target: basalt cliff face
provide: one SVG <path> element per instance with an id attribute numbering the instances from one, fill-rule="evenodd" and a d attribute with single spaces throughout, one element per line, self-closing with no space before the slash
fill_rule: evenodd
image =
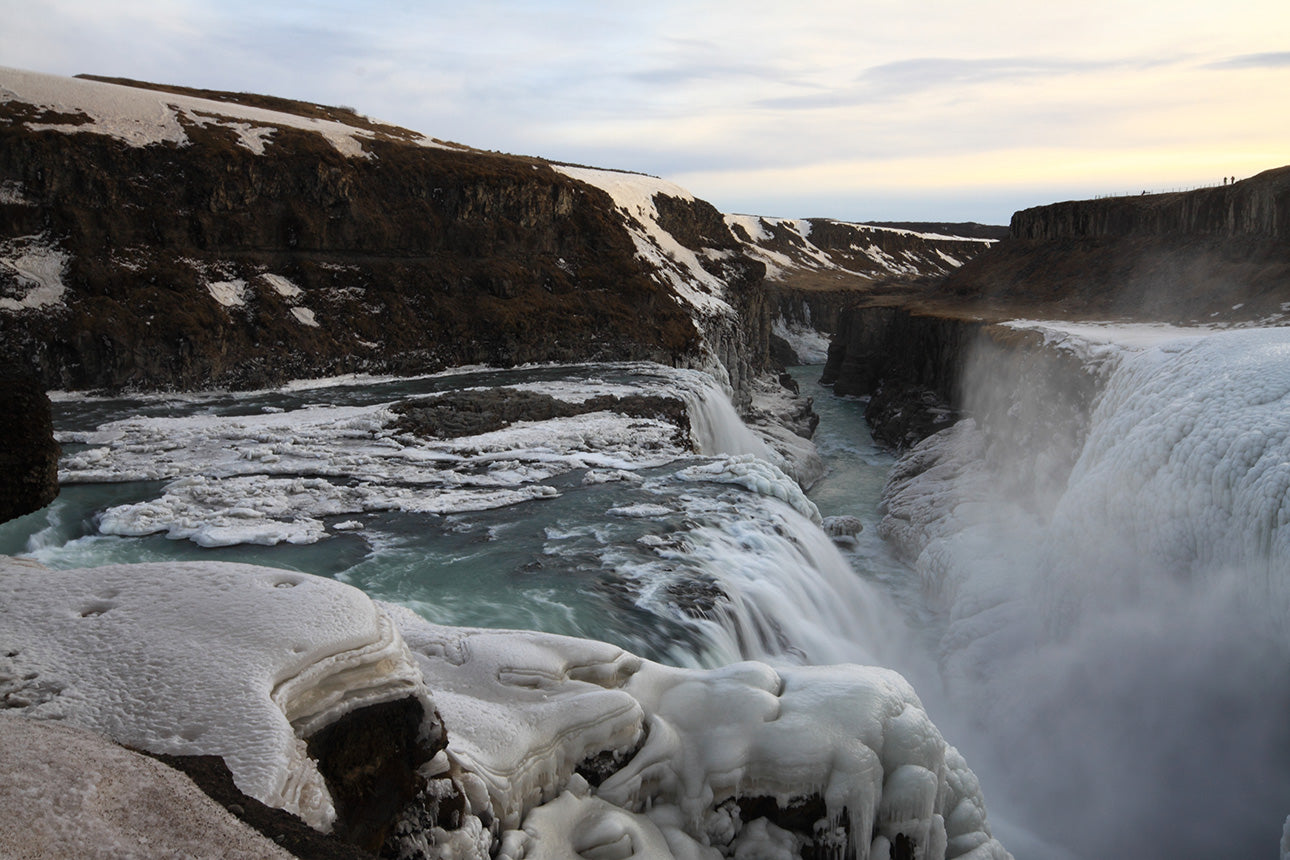
<path id="1" fill-rule="evenodd" d="M 1229 185 L 1184 192 L 1066 202 L 1024 210 L 1013 215 L 1009 238 L 952 274 L 944 283 L 944 299 L 975 304 L 981 313 L 1044 312 L 1050 317 L 1147 319 L 1180 323 L 1272 321 L 1286 312 L 1290 266 L 1290 167 L 1271 170 Z"/>
<path id="2" fill-rule="evenodd" d="M 897 447 L 907 447 L 954 421 L 970 400 L 965 381 L 974 362 L 989 361 L 989 373 L 1012 380 L 1002 388 L 1039 384 L 1043 378 L 1063 379 L 1048 427 L 1079 437 L 1078 415 L 1085 414 L 1098 385 L 1072 358 L 1046 349 L 1040 337 L 999 324 L 1017 318 L 1080 320 L 1161 321 L 1182 324 L 1272 324 L 1290 317 L 1290 168 L 1280 168 L 1234 184 L 1190 192 L 1067 202 L 1020 211 L 1013 216 L 1009 236 L 935 282 L 898 289 L 879 285 L 858 295 L 840 312 L 823 377 L 838 393 L 871 396 L 867 414 L 876 436 Z"/>
<path id="3" fill-rule="evenodd" d="M 48 388 L 157 389 L 264 386 L 290 378 L 349 372 L 424 372 L 467 363 L 648 359 L 677 364 L 725 363 L 734 386 L 764 366 L 768 325 L 757 289 L 763 266 L 747 258 L 718 215 L 682 191 L 633 174 L 565 170 L 542 160 L 489 153 L 432 140 L 338 109 L 255 96 L 62 78 L 0 69 L 0 340 L 8 357 Z M 668 273 L 642 249 L 640 233 L 648 240 L 685 246 L 709 271 L 712 307 L 686 300 Z M 604 189 L 635 182 L 643 199 L 666 196 L 667 237 Z"/>

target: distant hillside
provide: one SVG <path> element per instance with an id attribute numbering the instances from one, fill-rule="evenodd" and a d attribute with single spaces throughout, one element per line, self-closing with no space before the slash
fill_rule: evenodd
<path id="1" fill-rule="evenodd" d="M 747 254 L 767 265 L 767 281 L 796 289 L 862 289 L 877 282 L 896 280 L 915 280 L 941 277 L 988 248 L 992 240 L 957 237 L 890 227 L 850 223 L 827 219 L 783 219 L 744 215 L 726 215 L 726 221 L 735 235 L 744 243 Z"/>
<path id="2" fill-rule="evenodd" d="M 676 186 L 648 176 L 565 167 L 537 159 L 484 152 L 367 119 L 351 110 L 248 94 L 60 77 L 0 68 L 0 344 L 48 388 L 170 388 L 262 386 L 288 378 L 356 371 L 410 373 L 469 363 L 643 359 L 704 366 L 728 375 L 736 389 L 766 361 L 769 323 L 757 289 L 764 268 L 744 253 L 716 210 Z"/>
<path id="3" fill-rule="evenodd" d="M 1009 235 L 1009 227 L 1002 225 L 985 225 L 974 222 L 947 223 L 939 222 L 887 222 L 869 221 L 863 223 L 867 225 L 901 229 L 917 232 L 937 234 L 954 237 L 1001 240 Z"/>

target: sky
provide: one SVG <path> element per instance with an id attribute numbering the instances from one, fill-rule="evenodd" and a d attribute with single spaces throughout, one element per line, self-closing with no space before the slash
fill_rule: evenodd
<path id="1" fill-rule="evenodd" d="M 973 221 L 1004 225 L 1015 210 L 1059 200 L 1203 186 L 1290 163 L 1290 4 L 1282 0 L 1084 0 L 1064 3 L 1006 0 L 776 0 L 633 0 L 358 0 L 305 3 L 259 0 L 0 0 L 0 65 L 59 74 L 91 73 L 222 90 L 258 92 L 354 108 L 367 115 L 474 147 L 649 173 L 678 183 L 725 212 L 850 220 Z"/>

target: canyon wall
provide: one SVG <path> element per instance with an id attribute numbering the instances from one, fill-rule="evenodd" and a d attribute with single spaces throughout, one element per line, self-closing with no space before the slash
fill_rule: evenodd
<path id="1" fill-rule="evenodd" d="M 896 447 L 907 447 L 948 424 L 966 410 L 982 421 L 999 425 L 1010 404 L 975 397 L 965 381 L 981 372 L 998 378 L 997 391 L 1011 391 L 1046 377 L 1059 381 L 1053 415 L 1035 426 L 1066 427 L 1091 404 L 1098 384 L 1072 355 L 1046 348 L 1037 335 L 999 324 L 1010 319 L 1116 320 L 1229 325 L 1271 325 L 1290 321 L 1290 242 L 1290 168 L 1280 168 L 1231 185 L 1180 193 L 1066 202 L 1020 211 L 1012 219 L 1010 237 L 976 256 L 938 282 L 905 291 L 859 296 L 837 314 L 837 329 L 822 378 L 839 394 L 870 396 L 867 414 L 877 437 Z"/>
<path id="2" fill-rule="evenodd" d="M 1248 180 L 1193 191 L 1064 202 L 1022 210 L 1013 215 L 1009 235 L 1015 239 L 1048 240 L 1083 238 L 1116 238 L 1134 235 L 1164 236 L 1173 234 L 1198 236 L 1290 238 L 1290 166 L 1264 172 Z"/>
<path id="3" fill-rule="evenodd" d="M 1013 215 L 1009 238 L 952 273 L 940 288 L 940 300 L 974 305 L 978 313 L 996 316 L 1040 315 L 1065 318 L 1154 320 L 1185 324 L 1220 322 L 1269 324 L 1284 318 L 1290 291 L 1290 168 L 1278 168 L 1229 185 L 1184 192 L 1065 202 L 1024 210 Z"/>
<path id="4" fill-rule="evenodd" d="M 336 109 L 256 96 L 62 79 L 6 70 L 0 105 L 0 343 L 17 364 L 47 388 L 133 390 L 260 387 L 293 378 L 350 372 L 417 373 L 476 362 L 502 366 L 528 362 L 648 359 L 673 364 L 702 364 L 714 353 L 727 362 L 735 387 L 766 363 L 767 328 L 757 290 L 763 268 L 745 256 L 716 211 L 689 200 L 668 208 L 668 225 L 726 281 L 715 287 L 750 317 L 747 325 L 711 325 L 637 247 L 630 218 L 605 191 L 537 159 L 491 153 L 434 141 Z M 144 97 L 156 100 L 147 112 L 134 106 Z"/>

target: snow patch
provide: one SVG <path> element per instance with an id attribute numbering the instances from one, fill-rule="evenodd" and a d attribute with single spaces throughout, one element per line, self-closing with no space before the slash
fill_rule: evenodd
<path id="1" fill-rule="evenodd" d="M 300 323 L 309 327 L 319 327 L 319 323 L 316 320 L 314 311 L 308 308 L 302 307 L 292 307 L 291 312 L 292 316 Z"/>
<path id="2" fill-rule="evenodd" d="M 0 276 L 8 274 L 15 280 L 19 290 L 26 289 L 19 298 L 0 296 L 0 310 L 21 311 L 61 305 L 66 288 L 62 281 L 70 256 L 43 236 L 24 236 L 0 242 Z"/>
<path id="3" fill-rule="evenodd" d="M 74 123 L 26 123 L 33 131 L 52 130 L 68 133 L 92 133 L 110 136 L 136 147 L 167 143 L 189 145 L 184 122 L 201 127 L 218 126 L 229 128 L 237 135 L 239 145 L 258 155 L 263 154 L 276 128 L 287 127 L 318 133 L 338 151 L 349 157 L 369 157 L 361 142 L 375 138 L 378 133 L 335 121 L 316 119 L 255 107 L 133 87 L 0 67 L 0 102 L 19 101 L 59 114 L 76 115 L 82 120 Z M 426 137 L 416 136 L 409 141 L 424 147 L 449 148 Z"/>
<path id="4" fill-rule="evenodd" d="M 782 316 L 776 318 L 772 325 L 772 332 L 787 342 L 797 357 L 799 364 L 810 365 L 822 365 L 826 363 L 830 337 L 805 323 L 787 321 Z"/>
<path id="5" fill-rule="evenodd" d="M 280 296 L 290 299 L 298 298 L 303 294 L 303 290 L 298 286 L 284 276 L 268 273 L 260 274 L 260 278 L 266 283 Z"/>
<path id="6" fill-rule="evenodd" d="M 12 180 L 0 181 L 0 205 L 10 205 L 29 206 L 34 204 L 25 197 L 23 186 L 20 182 Z"/>
<path id="7" fill-rule="evenodd" d="M 210 282 L 206 285 L 207 291 L 216 302 L 225 307 L 241 307 L 245 305 L 245 293 L 247 285 L 245 281 L 240 279 L 235 279 L 230 281 Z"/>
<path id="8" fill-rule="evenodd" d="M 654 201 L 657 194 L 688 201 L 695 199 L 688 191 L 672 183 L 650 176 L 595 169 L 553 165 L 554 169 L 574 179 L 604 190 L 627 218 L 626 227 L 636 246 L 638 256 L 652 265 L 669 284 L 678 297 L 704 314 L 726 317 L 734 316 L 734 310 L 725 299 L 725 283 L 704 269 L 696 253 L 679 242 L 659 224 L 659 214 Z"/>

